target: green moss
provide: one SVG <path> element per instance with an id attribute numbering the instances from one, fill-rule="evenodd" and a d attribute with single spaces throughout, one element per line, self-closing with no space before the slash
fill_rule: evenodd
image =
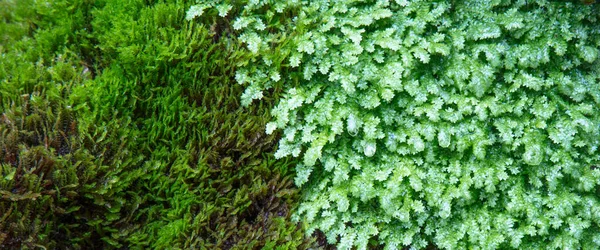
<path id="1" fill-rule="evenodd" d="M 77 21 L 84 22 L 74 17 L 83 11 L 72 9 L 70 4 L 57 5 L 55 11 L 71 18 L 67 26 L 56 16 L 50 17 L 44 11 L 51 7 L 34 5 L 32 1 L 4 1 L 1 15 L 4 21 L 0 26 L 0 30 L 5 31 L 0 44 L 0 105 L 2 112 L 0 123 L 0 181 L 0 249 L 27 249 L 40 247 L 55 248 L 79 247 L 83 245 L 102 245 L 92 240 L 98 233 L 86 222 L 93 218 L 103 218 L 105 209 L 94 200 L 93 194 L 98 192 L 103 171 L 100 162 L 84 144 L 84 137 L 78 130 L 78 119 L 67 98 L 73 86 L 89 79 L 79 56 L 65 45 L 67 40 L 72 39 L 78 28 Z M 56 18 L 52 23 L 47 21 Z"/>
<path id="2" fill-rule="evenodd" d="M 265 135 L 264 126 L 281 89 L 277 87 L 267 96 L 273 100 L 246 109 L 240 106 L 241 87 L 232 81 L 236 67 L 247 62 L 250 55 L 242 50 L 237 41 L 228 37 L 231 30 L 227 21 L 208 15 L 198 23 L 184 22 L 185 12 L 193 2 L 133 1 L 57 1 L 45 6 L 29 1 L 4 2 L 7 11 L 0 12 L 5 21 L 0 26 L 0 31 L 9 30 L 0 40 L 0 97 L 3 113 L 0 123 L 0 168 L 4 177 L 0 182 L 0 248 L 32 248 L 39 246 L 50 248 L 240 248 L 295 249 L 316 246 L 314 240 L 305 237 L 303 227 L 288 219 L 298 198 L 290 166 L 297 164 L 289 159 L 275 160 L 271 157 L 277 135 Z"/>
<path id="3" fill-rule="evenodd" d="M 131 117 L 141 133 L 137 139 L 137 153 L 147 158 L 142 167 L 148 172 L 134 183 L 133 189 L 143 200 L 132 223 L 142 226 L 124 240 L 132 247 L 179 248 L 204 247 L 256 247 L 275 244 L 298 248 L 309 242 L 303 235 L 300 227 L 288 220 L 296 195 L 289 177 L 288 162 L 269 160 L 268 154 L 272 154 L 274 136 L 264 136 L 264 128 L 271 106 L 267 105 L 245 109 L 239 106 L 239 98 L 242 89 L 232 81 L 235 66 L 248 57 L 233 40 L 215 38 L 210 32 L 223 24 L 215 23 L 208 27 L 197 24 L 181 22 L 189 5 L 177 5 L 161 3 L 146 6 L 138 2 L 107 1 L 103 7 L 94 11 L 94 32 L 100 42 L 98 46 L 107 61 L 112 61 L 96 81 L 94 95 L 90 97 L 91 108 L 100 120 L 110 118 L 114 110 L 121 112 L 112 117 Z"/>

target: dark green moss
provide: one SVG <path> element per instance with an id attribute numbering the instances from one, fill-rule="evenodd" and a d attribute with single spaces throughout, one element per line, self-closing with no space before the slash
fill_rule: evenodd
<path id="1" fill-rule="evenodd" d="M 98 160 L 88 148 L 83 145 L 83 136 L 78 130 L 78 118 L 68 99 L 72 87 L 89 79 L 81 59 L 68 44 L 69 39 L 74 39 L 84 20 L 77 19 L 82 10 L 71 8 L 77 3 L 57 2 L 55 6 L 36 5 L 31 1 L 8 1 L 2 3 L 0 30 L 4 31 L 0 46 L 0 105 L 2 112 L 0 121 L 0 186 L 0 249 L 27 249 L 40 247 L 65 249 L 97 244 L 91 240 L 99 233 L 86 222 L 94 218 L 104 218 L 105 210 L 92 196 L 100 190 L 105 164 Z M 53 14 L 46 13 L 52 8 L 52 12 L 71 18 L 68 22 Z"/>

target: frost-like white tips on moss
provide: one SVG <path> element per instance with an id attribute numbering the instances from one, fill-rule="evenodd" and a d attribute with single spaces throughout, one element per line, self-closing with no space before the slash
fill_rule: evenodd
<path id="1" fill-rule="evenodd" d="M 374 90 L 372 90 L 364 95 L 363 98 L 360 99 L 360 105 L 363 107 L 367 109 L 373 109 L 379 106 L 381 103 L 380 99 L 377 92 Z"/>

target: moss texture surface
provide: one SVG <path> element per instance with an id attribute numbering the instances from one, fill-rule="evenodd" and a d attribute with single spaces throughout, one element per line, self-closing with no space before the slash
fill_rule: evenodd
<path id="1" fill-rule="evenodd" d="M 278 135 L 265 135 L 264 128 L 270 117 L 269 112 L 281 91 L 277 86 L 267 97 L 269 101 L 247 108 L 241 107 L 239 98 L 243 89 L 232 80 L 236 67 L 247 61 L 248 55 L 230 35 L 228 20 L 206 15 L 201 22 L 184 22 L 185 13 L 194 1 L 57 0 L 45 2 L 0 1 L 0 226 L 0 249 L 141 249 L 150 248 L 221 249 L 240 248 L 291 249 L 319 247 L 315 239 L 305 237 L 302 225 L 290 221 L 290 215 L 298 196 L 292 180 L 294 161 L 287 159 L 274 160 L 272 156 Z"/>

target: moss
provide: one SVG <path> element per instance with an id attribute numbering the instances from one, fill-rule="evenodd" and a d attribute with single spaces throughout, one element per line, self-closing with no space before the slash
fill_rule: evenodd
<path id="1" fill-rule="evenodd" d="M 229 22 L 208 15 L 199 23 L 184 22 L 185 12 L 194 1 L 165 2 L 161 1 L 57 1 L 45 6 L 29 1 L 4 2 L 7 11 L 0 12 L 5 21 L 0 26 L 0 31 L 9 30 L 0 40 L 0 97 L 3 113 L 0 129 L 0 165 L 4 179 L 0 179 L 0 248 L 134 248 L 233 248 L 302 249 L 317 245 L 314 239 L 305 237 L 302 225 L 290 221 L 290 214 L 298 198 L 290 166 L 297 164 L 290 159 L 274 160 L 272 156 L 277 135 L 265 135 L 264 127 L 280 90 L 276 87 L 268 97 L 272 100 L 246 109 L 239 105 L 242 88 L 233 81 L 236 66 L 247 63 L 249 56 L 229 34 Z"/>
<path id="2" fill-rule="evenodd" d="M 48 22 L 51 18 L 43 12 L 50 7 L 34 5 L 32 1 L 9 1 L 4 3 L 0 15 L 4 21 L 0 26 L 0 30 L 5 31 L 0 44 L 0 105 L 2 112 L 0 124 L 0 181 L 0 249 L 59 248 L 78 248 L 83 245 L 96 245 L 92 240 L 98 233 L 86 223 L 91 218 L 103 217 L 105 209 L 92 198 L 101 182 L 102 170 L 98 160 L 84 144 L 84 135 L 78 131 L 78 117 L 67 100 L 74 85 L 89 79 L 79 56 L 65 45 L 78 28 L 77 18 L 72 18 L 67 26 L 58 19 L 53 22 Z M 60 6 L 54 10 L 70 17 L 77 16 L 80 10 L 69 9 L 71 5 L 57 1 Z"/>
<path id="3" fill-rule="evenodd" d="M 103 8 L 95 10 L 94 31 L 105 59 L 110 62 L 95 83 L 95 95 L 90 98 L 91 107 L 100 119 L 107 119 L 112 110 L 118 110 L 116 117 L 132 117 L 134 125 L 142 132 L 137 139 L 137 153 L 147 158 L 143 166 L 148 172 L 133 184 L 133 188 L 143 199 L 132 223 L 141 227 L 124 240 L 132 247 L 178 248 L 217 247 L 222 248 L 282 245 L 291 248 L 306 246 L 310 241 L 304 238 L 301 227 L 289 221 L 290 210 L 297 196 L 290 179 L 289 162 L 270 159 L 268 155 L 273 153 L 274 136 L 265 136 L 264 127 L 272 104 L 245 109 L 238 104 L 242 89 L 232 81 L 235 65 L 247 60 L 248 55 L 226 36 L 216 39 L 210 34 L 211 26 L 183 22 L 185 10 L 190 6 L 159 3 L 146 6 L 140 2 L 107 1 Z"/>

